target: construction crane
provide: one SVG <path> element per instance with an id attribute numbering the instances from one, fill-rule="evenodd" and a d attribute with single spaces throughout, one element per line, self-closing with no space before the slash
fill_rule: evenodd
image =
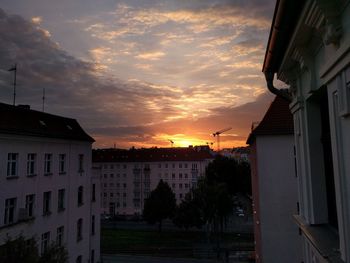
<path id="1" fill-rule="evenodd" d="M 228 128 L 226 128 L 219 131 L 213 133 L 212 135 L 215 137 L 217 137 L 217 150 L 219 153 L 220 149 L 220 134 L 221 134 L 227 131 L 233 129 L 230 127 Z"/>
<path id="2" fill-rule="evenodd" d="M 171 147 L 175 146 L 174 145 L 174 141 L 169 139 L 167 140 L 171 143 Z"/>

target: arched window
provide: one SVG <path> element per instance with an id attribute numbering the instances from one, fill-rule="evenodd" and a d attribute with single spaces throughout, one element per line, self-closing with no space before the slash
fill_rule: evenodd
<path id="1" fill-rule="evenodd" d="M 79 206 L 83 205 L 83 186 L 79 186 L 78 191 L 78 206 Z"/>
<path id="2" fill-rule="evenodd" d="M 78 218 L 77 225 L 77 241 L 80 241 L 82 238 L 83 222 L 83 220 L 81 217 L 79 220 Z"/>

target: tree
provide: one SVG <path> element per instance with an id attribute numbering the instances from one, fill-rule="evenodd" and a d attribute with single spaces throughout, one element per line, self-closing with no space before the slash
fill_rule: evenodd
<path id="1" fill-rule="evenodd" d="M 162 221 L 165 219 L 174 217 L 173 216 L 176 205 L 175 195 L 171 189 L 168 184 L 160 180 L 156 188 L 151 192 L 149 197 L 145 201 L 143 213 L 143 217 L 148 223 L 153 224 L 158 223 L 158 227 L 160 232 L 162 227 Z"/>
<path id="2" fill-rule="evenodd" d="M 203 218 L 201 215 L 201 210 L 198 204 L 197 205 L 195 201 L 191 190 L 190 192 L 186 194 L 184 200 L 176 207 L 175 214 L 173 220 L 174 224 L 179 227 L 184 228 L 187 230 L 188 228 L 193 227 L 201 228 L 205 222 L 204 223 Z"/>
<path id="3" fill-rule="evenodd" d="M 34 238 L 26 239 L 22 236 L 17 237 L 19 238 L 14 239 L 8 238 L 5 243 L 5 244 L 0 247 L 0 262 L 13 263 L 37 263 L 39 259 L 37 244 Z"/>
<path id="4" fill-rule="evenodd" d="M 0 246 L 0 262 L 13 263 L 64 263 L 68 262 L 68 254 L 66 248 L 58 245 L 54 243 L 51 243 L 45 252 L 40 256 L 39 256 L 37 243 L 34 237 L 26 239 L 22 236 L 20 236 L 15 239 L 8 238 L 4 245 Z"/>
<path id="5" fill-rule="evenodd" d="M 66 249 L 62 246 L 60 246 L 54 243 L 51 243 L 46 250 L 41 256 L 38 262 L 39 263 L 64 263 L 68 262 L 68 254 Z"/>

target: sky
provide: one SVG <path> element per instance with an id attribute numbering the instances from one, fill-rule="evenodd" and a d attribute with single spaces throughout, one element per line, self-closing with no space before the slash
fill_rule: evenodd
<path id="1" fill-rule="evenodd" d="M 261 71 L 275 3 L 273 0 L 161 0 L 62 0 L 58 1 L 36 0 L 1 0 L 0 8 L 0 102 L 13 104 L 13 73 L 7 70 L 17 63 L 17 89 L 16 104 L 29 104 L 34 110 L 43 110 L 42 96 L 45 88 L 44 112 L 77 119 L 83 128 L 95 139 L 94 148 L 115 147 L 119 148 L 140 147 L 169 147 L 171 139 L 175 146 L 201 145 L 214 142 L 213 147 L 218 147 L 212 133 L 225 128 L 233 128 L 220 136 L 221 148 L 226 147 L 244 146 L 253 122 L 260 121 L 274 97 L 268 91 Z"/>

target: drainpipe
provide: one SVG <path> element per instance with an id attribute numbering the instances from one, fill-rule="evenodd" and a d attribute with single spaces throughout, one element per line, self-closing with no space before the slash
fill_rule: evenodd
<path id="1" fill-rule="evenodd" d="M 267 87 L 271 93 L 272 93 L 280 97 L 281 97 L 289 102 L 293 101 L 292 100 L 292 98 L 289 92 L 288 93 L 288 89 L 278 89 L 273 85 L 274 73 L 275 72 L 269 71 L 265 71 L 264 73 L 267 85 Z"/>

